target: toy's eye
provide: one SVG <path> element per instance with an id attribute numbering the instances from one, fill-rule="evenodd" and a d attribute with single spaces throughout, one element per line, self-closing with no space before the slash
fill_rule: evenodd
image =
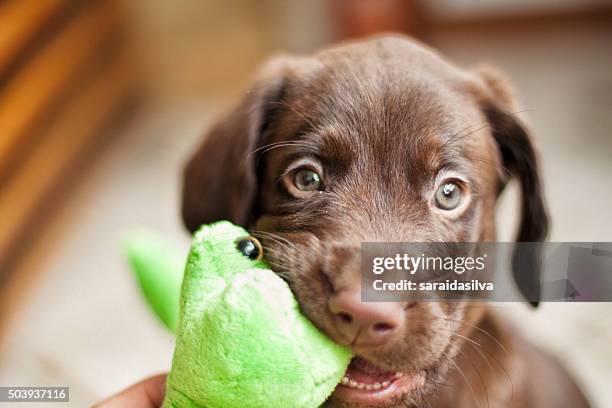
<path id="1" fill-rule="evenodd" d="M 261 244 L 258 240 L 253 237 L 245 237 L 237 240 L 236 242 L 236 246 L 239 252 L 243 255 L 247 257 L 252 260 L 259 260 L 263 258 L 263 249 Z"/>

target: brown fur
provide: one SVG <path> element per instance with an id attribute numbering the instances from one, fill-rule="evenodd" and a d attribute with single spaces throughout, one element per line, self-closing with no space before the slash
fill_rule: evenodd
<path id="1" fill-rule="evenodd" d="M 347 339 L 328 303 L 339 292 L 359 284 L 359 246 L 362 241 L 451 242 L 495 240 L 494 216 L 497 198 L 511 175 L 520 181 L 522 198 L 519 241 L 543 241 L 549 228 L 536 156 L 529 133 L 515 115 L 515 103 L 506 80 L 492 69 L 468 71 L 457 68 L 426 47 L 406 37 L 386 36 L 332 47 L 311 57 L 281 57 L 266 65 L 239 106 L 213 128 L 187 166 L 185 174 L 183 212 L 185 224 L 192 231 L 202 224 L 225 218 L 248 227 L 263 240 L 269 263 L 288 281 L 307 317 L 338 343 L 351 344 L 356 354 L 390 371 L 428 372 L 425 387 L 386 406 L 469 407 L 473 406 L 552 407 L 588 406 L 581 393 L 558 364 L 522 341 L 485 305 L 459 302 L 443 304 L 429 302 L 398 306 L 400 325 L 383 344 L 362 346 Z M 439 172 L 450 169 L 465 176 L 470 203 L 461 213 L 450 218 L 432 208 L 431 197 Z M 287 166 L 299 158 L 313 161 L 322 173 L 324 190 L 296 198 L 287 187 Z M 539 295 L 538 276 L 523 276 L 519 267 L 515 275 L 528 283 L 520 287 L 530 300 Z M 332 397 L 328 406 L 343 407 L 344 403 Z"/>

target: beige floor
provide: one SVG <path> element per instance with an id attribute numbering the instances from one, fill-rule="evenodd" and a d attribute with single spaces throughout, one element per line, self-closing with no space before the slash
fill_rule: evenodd
<path id="1" fill-rule="evenodd" d="M 151 108 L 124 130 L 125 134 L 110 148 L 88 173 L 87 180 L 67 202 L 62 225 L 54 229 L 53 244 L 46 252 L 41 278 L 15 323 L 0 361 L 0 385 L 71 385 L 71 406 L 85 406 L 149 374 L 169 369 L 173 340 L 161 327 L 142 302 L 120 253 L 120 239 L 128 229 L 138 226 L 152 227 L 177 240 L 178 245 L 187 245 L 187 238 L 178 221 L 178 185 L 181 163 L 206 126 L 215 107 L 211 102 L 182 106 Z M 611 170 L 612 87 L 610 42 L 611 30 L 566 29 L 562 32 L 482 35 L 471 33 L 437 36 L 433 40 L 449 55 L 466 66 L 484 60 L 502 66 L 516 82 L 532 125 L 544 155 L 544 177 L 554 223 L 552 241 L 611 241 L 612 220 L 609 210 L 612 199 Z M 522 305 L 502 307 L 503 311 L 513 317 L 525 334 L 560 356 L 581 381 L 597 406 L 604 407 L 612 398 L 612 304 L 545 304 L 534 313 Z M 502 205 L 499 220 L 503 238 L 510 238 L 513 225 L 511 193 Z"/>

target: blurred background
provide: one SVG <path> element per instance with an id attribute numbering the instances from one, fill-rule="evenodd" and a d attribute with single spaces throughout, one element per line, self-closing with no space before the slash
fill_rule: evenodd
<path id="1" fill-rule="evenodd" d="M 181 167 L 211 121 L 240 96 L 256 66 L 276 52 L 306 53 L 333 42 L 383 31 L 406 32 L 432 45 L 463 67 L 485 62 L 497 65 L 512 77 L 525 111 L 522 117 L 530 123 L 542 150 L 545 184 L 553 222 L 551 241 L 611 241 L 612 165 L 612 2 L 603 0 L 263 0 L 186 0 L 179 2 L 159 0 L 0 0 L 0 385 L 70 385 L 72 406 L 86 406 L 149 374 L 169 370 L 173 341 L 144 304 L 122 257 L 120 243 L 123 233 L 141 225 L 162 232 L 186 250 L 189 238 L 180 223 L 178 211 Z M 545 304 L 533 312 L 523 305 L 503 304 L 495 306 L 514 320 L 521 331 L 560 358 L 575 375 L 596 406 L 607 407 L 612 399 L 612 304 Z M 510 188 L 499 205 L 500 240 L 512 240 L 516 208 L 514 188 Z"/>

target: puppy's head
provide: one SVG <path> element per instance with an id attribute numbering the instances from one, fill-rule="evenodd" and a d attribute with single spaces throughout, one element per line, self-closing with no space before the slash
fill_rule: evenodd
<path id="1" fill-rule="evenodd" d="M 213 128 L 186 168 L 183 195 L 183 219 L 190 231 L 205 223 L 225 218 L 250 228 L 263 239 L 269 262 L 288 281 L 307 317 L 337 342 L 351 346 L 357 356 L 347 375 L 347 386 L 338 388 L 333 401 L 384 407 L 397 401 L 415 399 L 443 377 L 449 360 L 456 354 L 462 338 L 479 318 L 482 308 L 467 308 L 461 303 L 360 303 L 359 247 L 365 241 L 422 242 L 467 242 L 495 240 L 494 213 L 497 197 L 510 177 L 517 176 L 522 190 L 521 222 L 518 237 L 519 241 L 538 241 L 545 237 L 547 226 L 536 156 L 528 133 L 515 116 L 513 102 L 504 80 L 490 71 L 465 71 L 454 67 L 432 51 L 405 37 L 382 37 L 328 49 L 312 57 L 277 58 L 264 67 L 240 105 Z M 521 287 L 531 299 L 538 294 L 536 284 Z"/>

